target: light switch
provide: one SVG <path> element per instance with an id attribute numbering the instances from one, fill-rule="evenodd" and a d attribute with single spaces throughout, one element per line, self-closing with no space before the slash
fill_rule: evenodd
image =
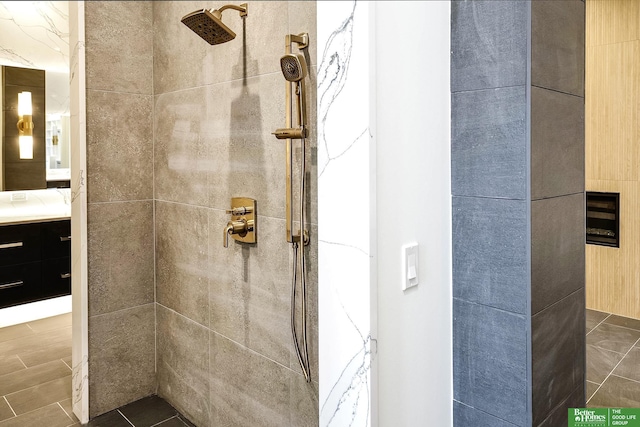
<path id="1" fill-rule="evenodd" d="M 402 289 L 405 290 L 408 288 L 418 285 L 418 266 L 419 262 L 418 243 L 413 243 L 402 246 Z"/>

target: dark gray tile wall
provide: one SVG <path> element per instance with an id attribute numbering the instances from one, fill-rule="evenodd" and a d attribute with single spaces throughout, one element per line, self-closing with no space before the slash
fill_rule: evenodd
<path id="1" fill-rule="evenodd" d="M 453 407 L 453 413 L 454 425 L 459 426 L 490 427 L 512 427 L 516 425 L 483 412 L 454 400 Z"/>
<path id="2" fill-rule="evenodd" d="M 585 5 L 579 0 L 571 0 L 560 2 L 552 0 L 536 0 L 531 3 L 531 19 L 532 33 L 531 44 L 532 54 L 531 73 L 532 85 L 582 97 L 584 96 L 584 73 L 585 55 L 584 50 L 585 36 Z"/>
<path id="3" fill-rule="evenodd" d="M 453 297 L 525 315 L 527 311 L 528 264 L 527 255 L 527 247 L 529 240 L 527 233 L 528 212 L 526 200 L 495 199 L 467 197 L 453 197 L 452 203 L 453 239 L 453 278 L 454 284 Z"/>
<path id="4" fill-rule="evenodd" d="M 452 122 L 456 124 L 452 129 L 452 194 L 458 195 L 518 199 L 526 199 L 526 154 L 527 150 L 526 129 L 526 91 L 524 85 L 515 87 L 499 88 L 457 93 L 452 94 Z"/>
<path id="5" fill-rule="evenodd" d="M 527 412 L 527 391 L 529 383 L 527 376 L 527 353 L 528 347 L 526 329 L 527 320 L 525 316 L 515 314 L 485 306 L 471 303 L 454 298 L 453 305 L 453 343 L 455 351 L 453 355 L 454 399 L 482 411 L 496 416 L 519 426 L 526 426 L 526 419 L 521 415 Z"/>
<path id="6" fill-rule="evenodd" d="M 565 400 L 579 387 L 584 387 L 585 357 L 585 293 L 583 287 L 575 292 L 545 309 L 532 317 L 532 353 L 533 425 L 537 426 L 550 414 L 556 405 Z"/>
<path id="7" fill-rule="evenodd" d="M 525 85 L 527 68 L 527 38 L 526 29 L 529 18 L 528 2 L 499 2 L 483 0 L 479 1 L 453 1 L 451 5 L 451 88 L 452 92 Z"/>
<path id="8" fill-rule="evenodd" d="M 530 2 L 452 1 L 451 41 L 453 286 L 454 425 L 554 425 L 566 423 L 566 405 L 584 406 L 584 370 L 585 364 L 584 309 L 584 3 L 577 0 L 562 2 L 544 1 Z"/>
<path id="9" fill-rule="evenodd" d="M 584 192 L 572 195 L 539 200 L 531 202 L 531 311 L 533 315 L 580 289 L 584 289 L 585 279 L 585 253 Z"/>
<path id="10" fill-rule="evenodd" d="M 531 87 L 531 199 L 534 200 L 584 192 L 585 175 L 584 132 L 584 98 L 541 88 Z"/>
<path id="11" fill-rule="evenodd" d="M 568 408 L 581 408 L 585 406 L 585 388 L 582 384 L 573 391 L 573 393 L 552 411 L 548 417 L 537 426 L 542 427 L 549 427 L 564 426 L 568 425 Z"/>

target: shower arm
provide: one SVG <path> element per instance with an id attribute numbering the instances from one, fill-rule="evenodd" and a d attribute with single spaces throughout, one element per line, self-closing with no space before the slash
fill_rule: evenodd
<path id="1" fill-rule="evenodd" d="M 240 12 L 240 17 L 244 17 L 247 16 L 248 12 L 248 4 L 245 3 L 238 6 L 229 4 L 230 5 L 225 5 L 218 9 L 214 11 L 214 15 L 216 11 L 220 14 L 220 16 L 216 17 L 220 18 L 222 12 L 225 10 L 230 9 L 236 10 Z"/>

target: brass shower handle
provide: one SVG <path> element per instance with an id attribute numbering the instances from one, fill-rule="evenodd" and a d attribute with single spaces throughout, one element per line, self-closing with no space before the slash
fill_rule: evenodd
<path id="1" fill-rule="evenodd" d="M 250 206 L 240 206 L 242 207 L 237 207 L 230 209 L 226 210 L 226 213 L 229 214 L 236 216 L 240 216 L 248 214 L 253 212 L 253 208 Z"/>
<path id="2" fill-rule="evenodd" d="M 249 229 L 249 222 L 243 218 L 239 220 L 233 220 L 228 222 L 224 230 L 223 237 L 223 245 L 226 249 L 228 246 L 228 236 L 234 234 L 241 235 L 245 234 L 253 229 L 253 224 L 251 224 L 251 229 Z"/>
<path id="3" fill-rule="evenodd" d="M 253 244 L 257 242 L 256 237 L 257 232 L 256 219 L 256 200 L 242 197 L 237 197 L 231 199 L 231 209 L 226 210 L 227 214 L 231 214 L 231 218 L 228 222 L 223 231 L 223 247 L 228 248 L 229 235 L 238 242 Z"/>

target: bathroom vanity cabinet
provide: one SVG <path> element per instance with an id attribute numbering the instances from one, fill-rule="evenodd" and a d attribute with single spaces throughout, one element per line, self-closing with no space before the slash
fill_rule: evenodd
<path id="1" fill-rule="evenodd" d="M 70 260 L 71 240 L 70 219 L 0 226 L 0 308 L 71 294 L 71 264 Z"/>

